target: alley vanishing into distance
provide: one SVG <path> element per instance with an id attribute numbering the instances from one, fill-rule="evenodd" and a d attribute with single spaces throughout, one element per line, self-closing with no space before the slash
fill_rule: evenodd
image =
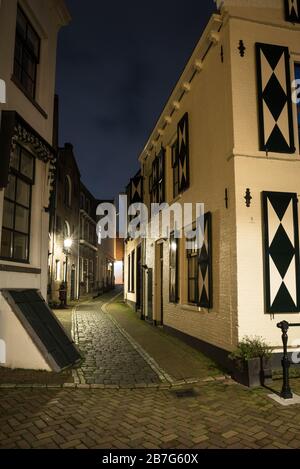
<path id="1" fill-rule="evenodd" d="M 121 292 L 117 290 L 98 299 L 80 304 L 72 310 L 57 311 L 57 315 L 68 332 L 72 332 L 83 356 L 83 361 L 77 369 L 57 375 L 53 373 L 46 376 L 43 372 L 8 371 L 0 374 L 0 448 L 104 448 L 121 449 L 141 447 L 146 449 L 157 448 L 297 448 L 300 444 L 300 411 L 298 406 L 282 407 L 269 399 L 270 390 L 261 388 L 254 390 L 242 387 L 233 381 L 209 359 L 159 328 L 155 328 L 140 320 L 123 302 Z M 300 392 L 300 380 L 291 380 L 294 390 Z M 272 390 L 280 390 L 281 379 L 273 381 Z"/>

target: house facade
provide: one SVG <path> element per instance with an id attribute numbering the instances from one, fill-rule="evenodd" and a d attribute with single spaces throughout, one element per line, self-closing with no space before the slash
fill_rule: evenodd
<path id="1" fill-rule="evenodd" d="M 49 303 L 58 304 L 60 301 L 60 288 L 65 288 L 67 292 L 67 301 L 71 301 L 79 298 L 79 260 L 80 238 L 79 225 L 80 227 L 80 193 L 81 189 L 80 174 L 74 153 L 72 144 L 66 143 L 63 148 L 59 148 L 57 157 L 54 199 L 51 213 L 50 232 L 49 258 L 48 299 Z"/>
<path id="2" fill-rule="evenodd" d="M 274 348 L 274 352 L 281 350 L 281 335 L 276 326 L 279 321 L 299 322 L 299 217 L 298 196 L 300 192 L 299 109 L 293 88 L 295 78 L 300 78 L 300 2 L 279 0 L 223 1 L 218 3 L 219 11 L 212 16 L 167 103 L 140 157 L 142 190 L 141 198 L 149 209 L 151 203 L 186 204 L 204 203 L 204 242 L 199 245 L 194 239 L 187 250 L 183 223 L 171 214 L 170 239 L 164 236 L 142 239 L 128 239 L 125 244 L 125 298 L 147 319 L 186 339 L 225 364 L 228 354 L 244 336 L 262 335 Z M 295 345 L 299 334 L 296 328 L 290 330 L 290 343 Z"/>
<path id="3" fill-rule="evenodd" d="M 115 253 L 116 240 L 111 238 L 101 239 L 97 238 L 97 246 L 96 273 L 96 284 L 97 290 L 99 294 L 110 290 L 114 288 L 115 284 L 115 269 L 116 251 Z M 97 202 L 97 206 L 104 203 L 114 205 L 114 200 L 102 200 Z M 101 218 L 100 216 L 96 215 L 96 218 L 97 224 Z"/>
<path id="4" fill-rule="evenodd" d="M 63 0 L 1 0 L 0 5 L 0 41 L 1 45 L 0 68 L 0 77 L 5 82 L 6 100 L 0 106 L 1 131 L 0 138 L 0 289 L 35 289 L 40 291 L 45 300 L 47 295 L 49 204 L 50 194 L 53 187 L 56 153 L 53 144 L 53 121 L 57 36 L 61 27 L 69 24 L 70 16 Z M 6 345 L 6 366 L 43 369 L 49 368 L 43 357 L 34 346 L 28 335 L 13 314 L 4 296 L 0 292 L 0 338 Z"/>
<path id="5" fill-rule="evenodd" d="M 97 201 L 83 183 L 81 181 L 80 198 L 80 239 L 79 262 L 79 288 L 80 296 L 85 296 L 85 295 L 98 292 L 97 277 L 98 242 L 96 232 L 96 213 Z"/>

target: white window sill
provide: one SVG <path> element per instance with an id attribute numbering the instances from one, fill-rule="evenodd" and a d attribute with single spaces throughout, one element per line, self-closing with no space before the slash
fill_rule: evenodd
<path id="1" fill-rule="evenodd" d="M 202 308 L 195 305 L 185 304 L 184 305 L 180 305 L 181 309 L 185 311 L 200 312 L 202 312 Z"/>

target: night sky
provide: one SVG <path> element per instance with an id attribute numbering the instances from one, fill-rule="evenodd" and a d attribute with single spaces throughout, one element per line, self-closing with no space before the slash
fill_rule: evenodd
<path id="1" fill-rule="evenodd" d="M 69 141 L 73 144 L 83 181 L 97 198 L 112 198 L 125 188 L 130 179 L 139 168 L 137 159 L 147 140 L 166 102 L 197 42 L 211 14 L 216 8 L 213 0 L 186 0 L 182 2 L 175 0 L 131 0 L 126 2 L 121 0 L 65 0 L 72 15 L 72 23 L 60 31 L 57 70 L 57 92 L 60 98 L 60 146 Z"/>

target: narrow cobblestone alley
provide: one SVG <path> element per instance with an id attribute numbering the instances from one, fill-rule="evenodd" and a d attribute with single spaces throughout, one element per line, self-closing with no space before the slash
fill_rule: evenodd
<path id="1" fill-rule="evenodd" d="M 104 303 L 99 301 L 95 304 L 88 304 L 77 307 L 74 312 L 75 334 L 77 344 L 84 357 L 83 363 L 80 369 L 77 373 L 78 377 L 78 383 L 83 377 L 86 384 L 123 385 L 129 385 L 141 383 L 147 384 L 160 382 L 158 375 L 152 369 L 142 357 L 122 334 L 107 314 L 102 309 Z"/>

